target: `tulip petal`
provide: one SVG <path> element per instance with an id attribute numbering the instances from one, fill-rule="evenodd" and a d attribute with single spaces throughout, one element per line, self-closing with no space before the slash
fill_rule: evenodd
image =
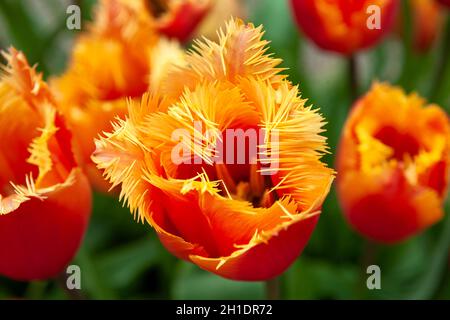
<path id="1" fill-rule="evenodd" d="M 190 258 L 195 264 L 206 270 L 217 274 L 223 277 L 235 280 L 257 281 L 269 279 L 279 274 L 287 268 L 298 256 L 304 248 L 318 220 L 318 215 L 306 219 L 294 222 L 288 227 L 274 231 L 272 235 L 265 241 L 255 241 L 244 248 L 235 252 L 230 257 L 214 258 L 206 258 L 202 256 L 195 255 L 191 255 Z M 286 244 L 289 244 L 287 248 Z"/>
<path id="2" fill-rule="evenodd" d="M 231 82 L 236 82 L 239 78 L 249 76 L 256 76 L 263 80 L 269 80 L 275 84 L 286 77 L 278 74 L 284 69 L 277 67 L 281 63 L 281 59 L 273 58 L 267 51 L 268 41 L 262 40 L 264 33 L 261 26 L 256 28 L 251 24 L 245 24 L 240 20 L 231 20 L 227 25 L 225 31 L 219 31 L 220 38 L 218 44 L 207 39 L 202 41 L 198 40 L 195 43 L 194 50 L 186 56 L 186 66 L 178 68 L 172 71 L 170 77 L 170 82 L 167 78 L 163 85 L 164 93 L 176 98 L 182 94 L 186 87 L 192 90 L 203 79 L 212 80 L 227 80 Z"/>
<path id="3" fill-rule="evenodd" d="M 39 190 L 25 192 L 16 196 L 12 201 L 16 204 L 14 210 L 4 215 L 0 215 L 0 265 L 0 274 L 19 280 L 32 280 L 45 279 L 56 276 L 70 261 L 79 246 L 88 222 L 91 206 L 91 198 L 89 184 L 80 169 L 74 169 L 64 183 L 47 188 Z"/>

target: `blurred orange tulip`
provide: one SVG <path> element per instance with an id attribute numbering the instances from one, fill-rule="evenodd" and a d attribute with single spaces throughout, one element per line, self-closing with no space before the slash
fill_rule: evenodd
<path id="1" fill-rule="evenodd" d="M 91 211 L 91 191 L 88 181 L 76 164 L 71 145 L 71 135 L 64 123 L 64 119 L 56 112 L 54 99 L 48 88 L 34 68 L 30 68 L 23 54 L 11 48 L 9 54 L 5 54 L 8 64 L 0 78 L 0 139 L 1 143 L 0 158 L 0 274 L 14 279 L 23 280 L 45 279 L 57 275 L 68 264 L 75 254 L 86 229 Z"/>
<path id="2" fill-rule="evenodd" d="M 368 48 L 374 45 L 381 40 L 383 36 L 389 32 L 394 23 L 399 4 L 399 0 L 291 0 L 292 6 L 297 23 L 306 35 L 321 48 L 347 55 L 349 55 L 359 50 Z M 375 24 L 379 21 L 379 25 Z"/>
<path id="3" fill-rule="evenodd" d="M 345 125 L 341 139 L 337 161 L 338 178 L 337 183 L 339 198 L 346 217 L 352 226 L 363 235 L 373 240 L 384 243 L 395 243 L 414 235 L 441 219 L 444 213 L 442 208 L 447 192 L 449 181 L 450 159 L 450 126 L 447 114 L 436 105 L 424 106 L 424 101 L 415 94 L 407 95 L 400 89 L 384 84 L 375 84 L 371 90 L 356 103 Z"/>
<path id="4" fill-rule="evenodd" d="M 140 104 L 130 102 L 128 119 L 116 122 L 114 131 L 97 140 L 93 159 L 114 185 L 121 185 L 121 195 L 127 202 L 133 212 L 138 211 L 140 220 L 147 220 L 155 229 L 166 248 L 175 255 L 223 277 L 238 280 L 261 280 L 273 277 L 284 271 L 303 250 L 317 222 L 323 201 L 329 191 L 335 173 L 319 160 L 327 149 L 324 137 L 320 135 L 324 123 L 317 111 L 305 106 L 305 101 L 299 98 L 298 88 L 292 86 L 280 73 L 279 60 L 267 55 L 267 41 L 262 40 L 262 28 L 233 19 L 221 35 L 218 43 L 207 40 L 196 42 L 196 51 L 186 55 L 184 65 L 173 69 L 164 80 L 159 94 L 144 95 Z M 272 134 L 279 133 L 278 140 L 260 139 L 257 161 L 250 162 L 250 141 L 239 144 L 220 136 L 228 130 L 246 132 L 259 129 Z M 215 161 L 217 153 L 213 152 L 221 144 L 229 152 L 240 146 L 247 161 L 235 163 Z M 172 135 L 182 129 L 184 146 L 194 153 L 183 159 L 195 164 L 174 161 L 174 151 L 181 142 Z M 266 150 L 270 157 L 270 167 L 263 166 L 260 150 Z"/>
<path id="5" fill-rule="evenodd" d="M 440 6 L 436 0 L 412 0 L 411 2 L 413 18 L 413 31 L 414 47 L 417 51 L 422 52 L 429 50 L 435 42 L 443 26 L 444 16 Z"/>
<path id="6" fill-rule="evenodd" d="M 197 29 L 195 35 L 198 37 L 204 36 L 205 38 L 217 40 L 218 39 L 217 30 L 221 28 L 225 27 L 227 21 L 232 17 L 241 19 L 245 20 L 248 14 L 245 0 L 214 0 L 211 5 L 211 9 L 205 17 Z"/>
<path id="7" fill-rule="evenodd" d="M 90 159 L 91 154 L 95 149 L 94 140 L 102 131 L 108 131 L 112 129 L 111 122 L 116 117 L 123 117 L 126 113 L 126 99 L 134 99 L 139 97 L 148 90 L 149 85 L 156 85 L 171 57 L 178 57 L 182 50 L 176 43 L 160 38 L 154 20 L 146 9 L 144 1 L 103 0 L 97 8 L 95 19 L 88 32 L 82 34 L 76 41 L 68 69 L 63 75 L 52 82 L 61 110 L 66 117 L 73 131 L 81 152 L 78 157 L 90 181 L 96 189 L 106 192 L 110 187 Z"/>

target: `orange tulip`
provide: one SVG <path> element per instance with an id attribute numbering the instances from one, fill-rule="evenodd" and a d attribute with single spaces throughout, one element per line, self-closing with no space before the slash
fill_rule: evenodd
<path id="1" fill-rule="evenodd" d="M 390 30 L 394 23 L 397 10 L 399 4 L 399 0 L 291 0 L 293 10 L 297 23 L 306 35 L 316 44 L 323 49 L 349 55 L 359 50 L 368 48 L 379 42 Z M 377 7 L 380 10 L 372 10 Z M 378 26 L 375 22 L 379 22 Z"/>
<path id="2" fill-rule="evenodd" d="M 1 142 L 0 161 L 0 274 L 14 279 L 25 280 L 44 279 L 58 275 L 74 256 L 87 226 L 91 209 L 91 190 L 88 182 L 75 161 L 71 144 L 71 133 L 67 130 L 62 117 L 56 112 L 54 99 L 48 88 L 34 68 L 30 68 L 23 54 L 11 49 L 5 56 L 9 63 L 0 79 L 0 138 Z"/>
<path id="3" fill-rule="evenodd" d="M 168 74 L 158 94 L 145 94 L 140 103 L 130 103 L 128 119 L 116 122 L 113 132 L 96 141 L 97 148 L 92 158 L 114 185 L 121 185 L 121 195 L 127 202 L 133 212 L 138 211 L 139 220 L 145 220 L 154 227 L 164 246 L 175 255 L 223 277 L 239 280 L 261 280 L 273 277 L 284 271 L 303 250 L 317 222 L 322 204 L 335 174 L 320 161 L 320 157 L 327 150 L 322 132 L 323 118 L 298 96 L 298 89 L 288 82 L 277 67 L 281 61 L 266 54 L 267 41 L 262 40 L 262 28 L 232 20 L 221 35 L 218 43 L 207 40 L 196 42 L 196 51 L 186 55 L 184 65 L 173 69 Z M 238 142 L 228 132 L 235 132 L 249 134 L 248 140 Z M 257 146 L 250 133 L 267 132 L 266 139 L 259 139 Z M 241 161 L 233 161 L 236 149 Z M 181 141 L 173 135 L 181 130 Z M 188 154 L 178 153 L 180 145 Z M 225 149 L 224 154 L 218 151 L 220 145 Z M 263 153 L 270 155 L 270 159 L 261 157 Z M 220 153 L 226 161 L 218 160 Z M 179 154 L 183 161 L 176 161 Z M 277 132 L 278 140 L 272 139 Z"/>
<path id="4" fill-rule="evenodd" d="M 180 47 L 175 43 L 160 38 L 154 20 L 142 1 L 103 0 L 97 9 L 95 19 L 88 32 L 82 34 L 76 41 L 68 69 L 62 76 L 52 82 L 61 110 L 72 128 L 81 153 L 78 158 L 95 189 L 106 192 L 110 187 L 90 160 L 90 156 L 95 149 L 94 140 L 101 132 L 112 130 L 111 122 L 116 117 L 123 117 L 126 112 L 126 102 L 128 98 L 135 99 L 139 97 L 147 90 L 149 85 L 154 85 L 158 83 L 158 77 L 164 74 L 164 69 L 171 57 L 177 57 L 181 51 Z"/>
<path id="5" fill-rule="evenodd" d="M 411 3 L 412 6 L 413 22 L 414 47 L 417 51 L 421 52 L 429 50 L 435 42 L 442 28 L 444 20 L 444 16 L 438 3 L 434 0 L 412 0 Z"/>
<path id="6" fill-rule="evenodd" d="M 407 95 L 400 89 L 384 84 L 375 84 L 368 94 L 356 103 L 345 125 L 341 139 L 337 162 L 339 177 L 337 183 L 339 198 L 346 217 L 352 226 L 363 235 L 373 240 L 384 243 L 395 243 L 414 235 L 440 220 L 443 216 L 443 203 L 446 197 L 449 180 L 450 150 L 450 127 L 448 117 L 444 111 L 435 105 L 424 106 L 424 101 L 415 94 Z"/>

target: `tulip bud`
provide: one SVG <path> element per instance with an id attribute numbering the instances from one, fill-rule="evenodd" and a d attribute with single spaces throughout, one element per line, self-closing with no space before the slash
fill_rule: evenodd
<path id="1" fill-rule="evenodd" d="M 356 103 L 345 124 L 339 146 L 337 162 L 338 177 L 337 184 L 339 199 L 345 216 L 351 225 L 364 236 L 378 242 L 387 243 L 396 243 L 417 234 L 441 219 L 444 214 L 443 206 L 449 183 L 450 161 L 450 126 L 447 114 L 436 105 L 428 105 L 416 94 L 407 95 L 400 89 L 384 84 L 375 84 L 369 92 Z"/>
<path id="2" fill-rule="evenodd" d="M 399 2 L 398 0 L 376 1 L 368 0 L 291 0 L 292 9 L 298 25 L 308 38 L 323 49 L 332 51 L 346 55 L 350 55 L 360 50 L 368 48 L 377 44 L 390 30 L 394 24 Z"/>

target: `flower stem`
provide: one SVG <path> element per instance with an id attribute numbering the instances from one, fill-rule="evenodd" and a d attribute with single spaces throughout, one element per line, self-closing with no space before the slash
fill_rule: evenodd
<path id="1" fill-rule="evenodd" d="M 78 290 L 72 290 L 68 289 L 67 284 L 67 276 L 64 272 L 59 274 L 55 280 L 57 284 L 70 300 L 82 300 L 86 299 L 82 293 Z"/>
<path id="2" fill-rule="evenodd" d="M 361 254 L 359 263 L 360 267 L 360 285 L 358 285 L 358 293 L 361 298 L 365 298 L 366 286 L 367 273 L 366 273 L 368 266 L 376 264 L 379 248 L 377 244 L 369 240 L 365 240 L 362 250 L 362 254 Z"/>
<path id="3" fill-rule="evenodd" d="M 31 300 L 37 299 L 35 300 L 43 299 L 47 285 L 48 283 L 44 281 L 33 281 L 31 282 L 30 282 L 26 290 L 24 297 L 26 299 L 33 299 Z"/>
<path id="4" fill-rule="evenodd" d="M 448 17 L 445 29 L 443 32 L 443 40 L 442 47 L 437 65 L 437 72 L 434 81 L 432 90 L 433 90 L 431 97 L 433 101 L 434 100 L 438 99 L 439 92 L 442 85 L 443 80 L 444 82 L 445 73 L 448 67 L 450 52 L 450 17 Z"/>
<path id="5" fill-rule="evenodd" d="M 266 287 L 266 296 L 267 300 L 278 300 L 281 298 L 280 293 L 280 280 L 278 277 L 265 281 Z"/>
<path id="6" fill-rule="evenodd" d="M 358 75 L 357 64 L 357 60 L 355 55 L 352 55 L 348 57 L 349 82 L 350 90 L 350 91 L 352 103 L 357 99 L 358 95 Z"/>

